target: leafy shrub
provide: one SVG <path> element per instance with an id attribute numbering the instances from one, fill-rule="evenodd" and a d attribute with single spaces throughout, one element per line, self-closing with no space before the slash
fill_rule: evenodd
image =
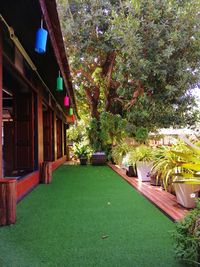
<path id="1" fill-rule="evenodd" d="M 176 229 L 174 233 L 173 232 L 173 237 L 175 241 L 175 253 L 177 258 L 182 261 L 186 261 L 191 266 L 195 266 L 200 265 L 200 200 L 199 198 L 196 208 L 190 212 L 188 214 L 184 219 L 176 224 Z"/>
<path id="2" fill-rule="evenodd" d="M 88 135 L 90 142 L 90 144 L 93 150 L 96 151 L 101 151 L 102 149 L 101 139 L 100 136 L 100 126 L 98 120 L 96 118 L 92 118 L 90 122 L 89 127 L 87 129 Z"/>

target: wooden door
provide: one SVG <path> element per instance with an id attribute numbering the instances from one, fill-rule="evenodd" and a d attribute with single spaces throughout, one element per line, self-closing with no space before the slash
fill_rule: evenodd
<path id="1" fill-rule="evenodd" d="M 31 93 L 25 93 L 23 94 L 21 93 L 16 96 L 15 101 L 15 168 L 18 170 L 33 170 L 34 168 L 34 115 L 33 94 Z"/>

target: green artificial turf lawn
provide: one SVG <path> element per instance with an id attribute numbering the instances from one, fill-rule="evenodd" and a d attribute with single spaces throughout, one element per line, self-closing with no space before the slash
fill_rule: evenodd
<path id="1" fill-rule="evenodd" d="M 128 266 L 135 267 L 175 267 L 181 266 L 174 260 L 173 248 L 170 231 L 174 229 L 174 224 L 162 213 L 108 167 L 80 166 L 62 166 L 54 172 L 52 185 L 40 185 L 17 205 L 17 221 L 15 225 L 0 228 L 0 267 L 9 266 L 17 267 L 46 266 L 63 266 L 75 267 L 106 266 L 124 267 Z"/>

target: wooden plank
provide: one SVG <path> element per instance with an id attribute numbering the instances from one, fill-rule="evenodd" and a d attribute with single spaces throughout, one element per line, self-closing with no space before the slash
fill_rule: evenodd
<path id="1" fill-rule="evenodd" d="M 153 186 L 148 182 L 142 182 L 140 181 L 136 178 L 131 178 L 126 175 L 123 170 L 112 164 L 108 163 L 108 166 L 114 170 L 117 173 L 124 179 L 139 192 L 143 195 L 155 205 L 162 211 L 170 218 L 174 221 L 177 221 L 183 219 L 186 214 L 187 214 L 188 210 L 177 203 L 176 198 L 175 196 L 161 189 L 161 187 L 157 186 Z"/>

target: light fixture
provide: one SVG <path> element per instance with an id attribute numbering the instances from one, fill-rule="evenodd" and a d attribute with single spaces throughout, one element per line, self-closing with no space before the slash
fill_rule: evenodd
<path id="1" fill-rule="evenodd" d="M 67 107 L 69 106 L 69 97 L 66 95 L 64 98 L 64 106 Z"/>
<path id="2" fill-rule="evenodd" d="M 48 33 L 47 30 L 43 29 L 43 19 L 41 19 L 41 27 L 37 30 L 36 35 L 35 50 L 37 53 L 42 54 L 46 52 L 46 48 L 47 40 Z"/>
<path id="3" fill-rule="evenodd" d="M 57 85 L 56 90 L 59 91 L 63 91 L 63 80 L 61 76 L 60 75 L 60 70 L 59 72 L 59 76 L 57 78 Z"/>
<path id="4" fill-rule="evenodd" d="M 69 115 L 72 116 L 73 114 L 73 108 L 69 108 Z"/>

